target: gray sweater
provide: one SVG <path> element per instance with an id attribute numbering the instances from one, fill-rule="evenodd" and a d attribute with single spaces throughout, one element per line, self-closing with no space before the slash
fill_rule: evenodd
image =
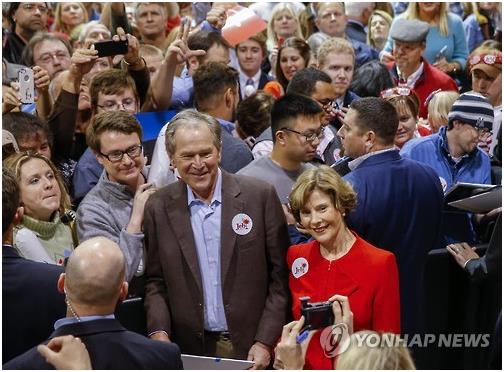
<path id="1" fill-rule="evenodd" d="M 144 249 L 143 245 L 144 237 L 144 233 L 133 234 L 125 231 L 130 219 L 133 206 L 134 194 L 124 185 L 109 181 L 105 169 L 98 182 L 85 197 L 77 209 L 77 230 L 79 241 L 82 242 L 93 237 L 102 236 L 107 238 L 117 243 L 122 251 L 125 259 L 126 267 L 126 280 L 130 282 L 134 275 L 138 276 L 144 273 Z"/>

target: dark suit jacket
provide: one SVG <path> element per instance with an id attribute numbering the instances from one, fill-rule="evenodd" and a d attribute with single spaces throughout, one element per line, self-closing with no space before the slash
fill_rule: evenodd
<path id="1" fill-rule="evenodd" d="M 400 279 L 401 311 L 401 329 L 406 335 L 422 330 L 423 273 L 429 251 L 437 246 L 439 240 L 444 197 L 439 179 L 433 169 L 421 163 L 401 157 L 398 151 L 389 151 L 366 158 L 356 169 L 342 177 L 351 183 L 357 194 L 357 206 L 347 217 L 348 226 L 374 246 L 393 252 L 397 259 Z"/>
<path id="2" fill-rule="evenodd" d="M 222 171 L 221 259 L 222 292 L 226 318 L 236 358 L 245 358 L 255 340 L 273 346 L 276 342 L 286 321 L 289 307 L 288 277 L 285 260 L 289 239 L 284 214 L 274 188 L 265 182 L 249 177 L 228 174 Z M 145 208 L 144 232 L 147 251 L 146 277 L 147 281 L 145 301 L 148 331 L 165 330 L 180 347 L 183 353 L 202 355 L 204 351 L 204 303 L 200 268 L 192 231 L 187 200 L 187 186 L 180 181 L 163 188 L 150 197 Z M 232 218 L 240 213 L 246 213 L 252 220 L 254 228 L 246 235 L 236 235 L 232 228 Z"/>
<path id="3" fill-rule="evenodd" d="M 66 307 L 63 295 L 57 291 L 57 283 L 59 275 L 63 272 L 63 268 L 59 266 L 31 261 L 20 257 L 13 247 L 3 245 L 2 250 L 2 315 L 3 319 L 2 326 L 2 337 L 4 341 L 2 347 L 2 364 L 23 353 L 32 347 L 46 340 L 54 329 L 54 322 L 60 318 L 65 317 Z"/>
<path id="4" fill-rule="evenodd" d="M 347 35 L 350 39 L 358 41 L 362 43 L 366 43 L 367 39 L 366 41 L 367 35 L 365 29 L 359 22 L 349 19 L 347 23 L 346 29 L 346 33 Z"/>
<path id="5" fill-rule="evenodd" d="M 274 78 L 263 72 L 261 72 L 258 88 L 257 90 L 262 90 L 266 84 L 270 81 L 274 80 Z M 239 100 L 242 101 L 242 95 L 241 88 L 241 84 L 239 84 Z"/>
<path id="6" fill-rule="evenodd" d="M 183 369 L 179 347 L 175 344 L 152 340 L 133 332 L 128 331 L 115 319 L 100 319 L 86 322 L 67 324 L 54 331 L 50 338 L 66 335 L 73 335 L 81 338 L 89 353 L 93 369 L 108 370 L 139 369 Z M 4 369 L 36 369 L 40 370 L 53 369 L 38 352 L 35 347 L 3 366 Z"/>
<path id="7" fill-rule="evenodd" d="M 501 279 L 502 267 L 502 229 L 501 218 L 502 214 L 499 214 L 494 229 L 493 233 L 486 252 L 484 256 L 478 259 L 470 260 L 467 264 L 465 268 L 474 279 L 481 280 L 489 277 Z"/>

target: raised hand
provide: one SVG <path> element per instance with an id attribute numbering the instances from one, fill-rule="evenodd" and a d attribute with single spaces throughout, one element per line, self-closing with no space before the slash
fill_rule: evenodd
<path id="1" fill-rule="evenodd" d="M 181 24 L 178 34 L 174 42 L 168 47 L 166 54 L 166 60 L 176 64 L 184 63 L 190 58 L 194 56 L 203 56 L 207 53 L 203 50 L 190 50 L 187 44 L 187 41 L 190 29 L 190 25 L 188 21 L 184 20 Z"/>

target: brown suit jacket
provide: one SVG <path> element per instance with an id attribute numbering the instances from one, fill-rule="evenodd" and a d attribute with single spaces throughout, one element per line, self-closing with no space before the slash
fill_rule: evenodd
<path id="1" fill-rule="evenodd" d="M 256 340 L 273 347 L 281 334 L 282 327 L 286 322 L 289 309 L 288 273 L 286 265 L 286 252 L 290 242 L 283 211 L 274 188 L 265 182 L 249 177 L 228 174 L 222 170 L 221 261 L 222 292 L 227 323 L 236 358 L 246 358 L 250 348 Z M 144 230 L 147 253 L 146 277 L 147 281 L 145 302 L 148 331 L 165 330 L 173 341 L 178 343 L 183 353 L 203 355 L 204 331 L 204 318 L 202 280 L 189 214 L 186 184 L 180 181 L 160 190 L 150 197 L 145 208 Z M 231 221 L 237 213 L 244 213 L 251 217 L 254 228 L 246 235 L 237 235 L 232 228 Z"/>

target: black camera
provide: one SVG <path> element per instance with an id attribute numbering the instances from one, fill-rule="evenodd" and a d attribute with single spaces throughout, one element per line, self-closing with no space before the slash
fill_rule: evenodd
<path id="1" fill-rule="evenodd" d="M 301 315 L 303 315 L 305 319 L 305 326 L 310 326 L 310 329 L 313 330 L 324 328 L 333 325 L 334 321 L 334 314 L 332 308 L 332 302 L 327 301 L 325 302 L 309 303 L 311 297 L 300 297 L 301 305 Z"/>

